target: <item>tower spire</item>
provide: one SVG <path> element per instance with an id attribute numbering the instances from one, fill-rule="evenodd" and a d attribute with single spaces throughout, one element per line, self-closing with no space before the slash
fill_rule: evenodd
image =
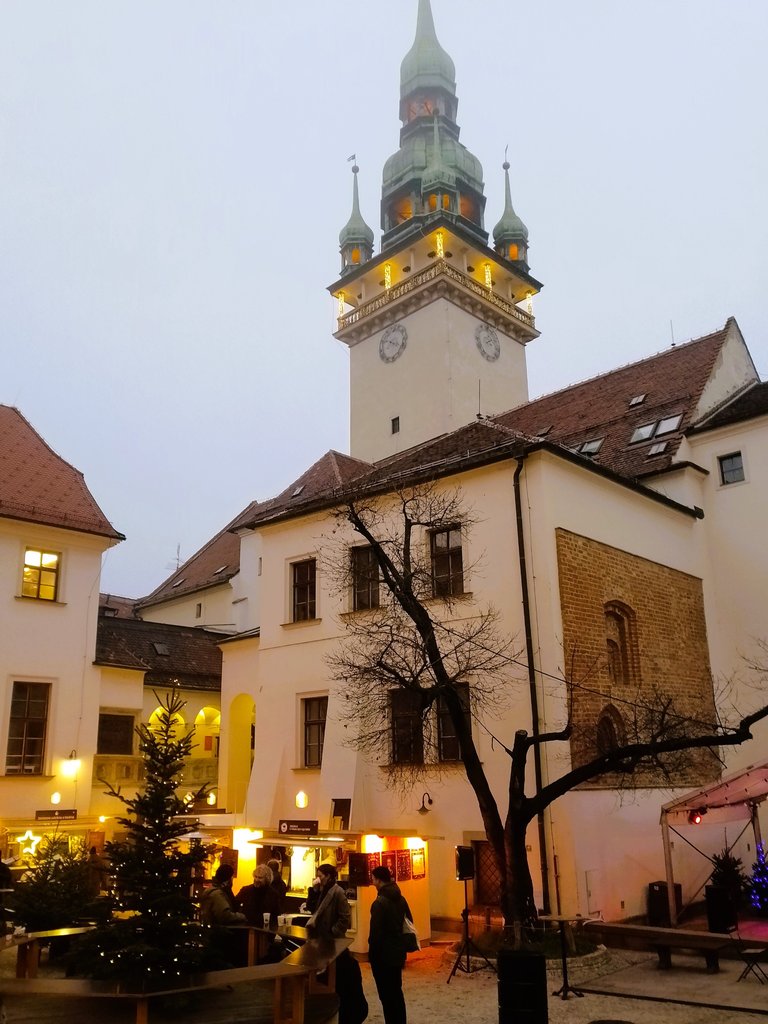
<path id="1" fill-rule="evenodd" d="M 459 141 L 460 132 L 456 119 L 458 105 L 454 63 L 437 39 L 430 0 L 419 0 L 415 40 L 401 63 L 400 105 L 401 129 L 399 150 L 388 159 L 384 167 L 381 210 L 382 252 L 401 245 L 410 237 L 420 237 L 426 221 L 441 216 L 462 224 L 479 243 L 487 244 L 488 235 L 483 226 L 485 201 L 482 165 Z"/>
<path id="2" fill-rule="evenodd" d="M 527 271 L 528 229 L 513 208 L 509 174 L 510 166 L 505 149 L 505 158 L 503 166 L 505 177 L 505 207 L 501 218 L 493 230 L 494 246 L 497 252 L 509 261 L 522 264 Z"/>
<path id="3" fill-rule="evenodd" d="M 431 8 L 430 0 L 419 0 L 416 32 L 413 45 L 401 63 L 401 120 L 408 120 L 403 116 L 402 103 L 410 94 L 420 89 L 432 90 L 438 88 L 455 98 L 455 67 L 454 62 L 438 41 Z M 452 106 L 448 105 L 446 111 L 454 119 L 456 102 Z"/>
<path id="4" fill-rule="evenodd" d="M 341 271 L 342 275 L 350 272 L 360 265 L 371 259 L 373 249 L 374 233 L 364 220 L 360 212 L 357 174 L 360 172 L 354 155 L 350 158 L 352 160 L 353 188 L 352 213 L 347 223 L 340 233 L 339 239 L 342 262 Z"/>

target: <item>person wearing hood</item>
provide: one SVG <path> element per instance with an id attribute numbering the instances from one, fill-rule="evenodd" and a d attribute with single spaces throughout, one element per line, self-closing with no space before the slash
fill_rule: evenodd
<path id="1" fill-rule="evenodd" d="M 406 1024 L 406 1009 L 402 986 L 402 970 L 405 964 L 406 956 L 403 940 L 403 923 L 406 916 L 412 920 L 411 911 L 397 884 L 393 880 L 390 870 L 382 865 L 372 869 L 372 882 L 377 890 L 377 896 L 372 905 L 369 938 L 369 961 L 383 1012 L 385 1024 Z"/>

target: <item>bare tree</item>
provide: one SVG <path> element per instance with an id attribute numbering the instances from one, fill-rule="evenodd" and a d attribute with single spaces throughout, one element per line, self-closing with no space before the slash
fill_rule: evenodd
<path id="1" fill-rule="evenodd" d="M 439 769 L 434 732 L 436 712 L 450 719 L 467 779 L 472 787 L 502 882 L 502 910 L 506 927 L 519 943 L 523 928 L 536 919 L 532 878 L 526 848 L 527 826 L 555 800 L 580 784 L 605 776 L 620 789 L 642 775 L 645 785 L 651 776 L 657 785 L 672 784 L 682 759 L 697 749 L 716 759 L 719 746 L 737 745 L 751 738 L 750 726 L 768 716 L 768 705 L 730 725 L 721 721 L 699 721 L 690 713 L 682 713 L 667 694 L 654 689 L 627 702 L 622 734 L 576 736 L 570 709 L 582 683 L 566 678 L 556 681 L 568 708 L 563 728 L 543 734 L 518 728 L 510 744 L 500 743 L 509 758 L 508 788 L 499 797 L 493 792 L 473 738 L 472 719 L 484 725 L 500 712 L 520 685 L 524 665 L 512 639 L 503 634 L 494 608 L 454 610 L 467 565 L 450 566 L 433 540 L 469 526 L 474 518 L 458 492 L 425 483 L 369 498 L 352 495 L 345 498 L 335 511 L 337 544 L 326 565 L 338 589 L 360 597 L 355 607 L 368 613 L 344 617 L 345 638 L 328 660 L 350 718 L 358 727 L 353 742 L 357 748 L 387 764 L 401 785 L 410 786 L 421 776 Z M 571 744 L 580 754 L 559 778 L 526 793 L 526 770 L 530 753 L 546 744 Z M 411 764 L 393 763 L 393 699 L 403 693 L 419 736 L 394 736 L 411 755 Z M 361 553 L 349 555 L 350 526 Z"/>

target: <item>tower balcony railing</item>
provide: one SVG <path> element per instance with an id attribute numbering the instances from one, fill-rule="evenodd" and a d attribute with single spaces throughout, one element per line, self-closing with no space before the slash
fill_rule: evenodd
<path id="1" fill-rule="evenodd" d="M 397 284 L 375 298 L 363 303 L 348 313 L 338 318 L 338 333 L 380 310 L 394 301 L 441 276 L 445 276 L 495 306 L 506 315 L 535 330 L 535 320 L 533 316 L 481 284 L 443 259 L 438 259 L 428 267 Z"/>

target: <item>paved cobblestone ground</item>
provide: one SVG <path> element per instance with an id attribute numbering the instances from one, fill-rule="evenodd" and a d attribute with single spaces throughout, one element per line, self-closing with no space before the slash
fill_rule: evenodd
<path id="1" fill-rule="evenodd" d="M 584 964 L 571 968 L 571 983 L 613 991 L 609 994 L 588 994 L 563 1000 L 549 996 L 549 1024 L 754 1024 L 765 1024 L 768 1016 L 768 987 L 753 980 L 737 983 L 738 964 L 725 961 L 718 975 L 706 975 L 701 958 L 675 957 L 673 971 L 658 972 L 654 955 L 614 952 L 584 968 Z M 460 971 L 446 984 L 455 956 L 437 945 L 411 957 L 403 977 L 409 1024 L 498 1024 L 497 978 L 489 970 L 482 970 L 468 975 Z M 151 1024 L 271 1024 L 271 994 L 269 989 L 241 986 L 230 992 L 214 992 L 193 1004 L 164 1013 L 158 1006 L 150 1011 Z M 132 1024 L 133 1014 L 128 1007 L 107 1003 L 81 1003 L 76 1000 L 25 999 L 7 1003 L 7 1024 L 82 1024 L 96 1019 L 113 1024 Z M 363 978 L 370 1009 L 368 1024 L 384 1024 L 368 964 L 362 964 Z M 0 974 L 13 975 L 14 956 L 0 957 Z M 678 999 L 721 1004 L 721 1009 L 667 1002 Z M 619 997 L 618 991 L 656 997 L 662 1001 Z M 560 986 L 559 972 L 549 974 L 550 990 Z M 43 963 L 41 973 L 50 970 Z"/>

